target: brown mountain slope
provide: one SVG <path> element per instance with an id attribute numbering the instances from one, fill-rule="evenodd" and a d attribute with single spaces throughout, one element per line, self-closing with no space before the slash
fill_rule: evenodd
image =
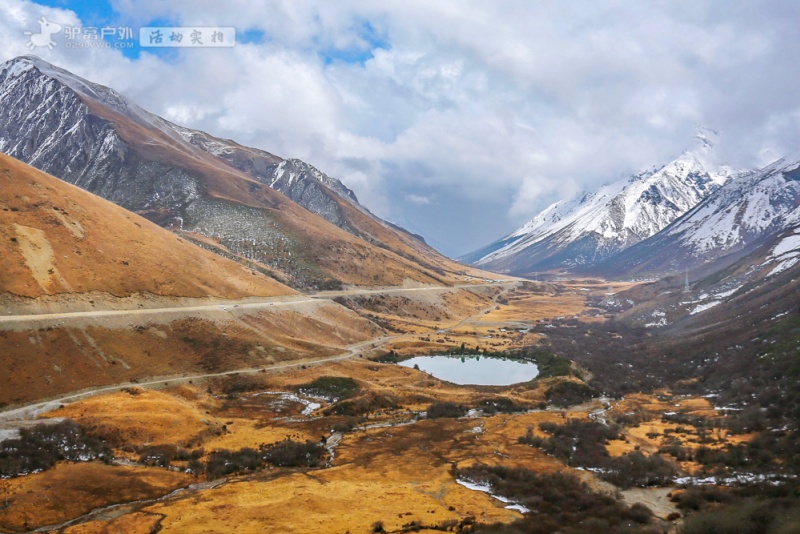
<path id="1" fill-rule="evenodd" d="M 276 269 L 288 283 L 302 287 L 317 287 L 331 281 L 361 286 L 382 285 L 401 285 L 408 280 L 422 283 L 447 285 L 464 279 L 462 274 L 469 272 L 479 276 L 484 273 L 449 260 L 413 237 L 390 227 L 360 207 L 329 190 L 329 200 L 336 203 L 352 229 L 351 233 L 310 212 L 247 173 L 235 168 L 223 159 L 190 144 L 171 130 L 172 124 L 154 116 L 150 117 L 156 124 L 142 123 L 96 100 L 80 95 L 93 114 L 114 124 L 116 133 L 129 149 L 126 158 L 178 168 L 193 177 L 199 178 L 201 189 L 213 205 L 199 208 L 203 213 L 194 224 L 184 225 L 188 218 L 172 209 L 137 209 L 142 215 L 173 229 L 177 215 L 188 234 L 196 234 L 201 242 L 207 237 L 216 237 L 219 245 L 235 256 L 251 259 Z M 243 250 L 235 236 L 223 235 L 227 221 L 209 224 L 207 213 L 228 210 L 237 213 L 243 205 L 248 213 L 242 219 L 265 218 L 276 234 Z"/>
<path id="2" fill-rule="evenodd" d="M 408 234 L 373 216 L 352 198 L 331 188 L 341 184 L 328 177 L 308 177 L 318 172 L 305 165 L 179 127 L 136 106 L 111 89 L 89 82 L 34 57 L 21 57 L 0 65 L 0 144 L 4 152 L 141 215 L 217 253 L 279 276 L 280 280 L 300 289 L 330 289 L 345 285 L 384 286 L 414 283 L 445 285 L 483 274 L 448 260 Z M 274 189 L 269 176 L 257 174 L 264 168 L 290 163 L 295 170 L 303 168 L 304 175 L 286 173 L 285 182 L 312 184 L 314 192 L 303 207 Z M 339 221 L 339 227 L 316 212 Z M 324 207 L 314 211 L 317 203 Z"/>
<path id="3" fill-rule="evenodd" d="M 0 292 L 26 297 L 71 293 L 104 292 L 120 297 L 144 293 L 163 296 L 240 298 L 246 296 L 269 296 L 295 293 L 291 289 L 268 277 L 204 250 L 142 218 L 96 196 L 48 175 L 6 155 L 0 153 L 0 242 L 2 246 L 0 257 Z"/>

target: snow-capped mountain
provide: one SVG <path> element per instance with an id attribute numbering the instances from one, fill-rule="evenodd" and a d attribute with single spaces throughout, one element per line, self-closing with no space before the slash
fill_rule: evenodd
<path id="1" fill-rule="evenodd" d="M 594 192 L 586 192 L 571 200 L 556 202 L 519 229 L 506 237 L 463 258 L 475 265 L 492 270 L 517 274 L 560 268 L 572 269 L 590 266 L 657 233 L 696 205 L 737 173 L 729 167 L 709 164 L 713 159 L 713 132 L 705 131 L 696 136 L 696 146 L 660 169 L 639 173 L 629 178 L 602 187 Z"/>
<path id="2" fill-rule="evenodd" d="M 702 268 L 706 271 L 732 264 L 757 248 L 763 246 L 771 239 L 800 223 L 800 150 L 759 170 L 733 179 L 657 235 L 626 250 L 598 266 L 598 272 L 617 275 L 642 273 L 661 274 L 686 269 L 692 270 Z M 779 247 L 775 259 L 783 256 Z"/>

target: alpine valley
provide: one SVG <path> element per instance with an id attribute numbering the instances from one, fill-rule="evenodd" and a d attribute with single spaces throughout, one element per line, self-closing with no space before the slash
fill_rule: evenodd
<path id="1" fill-rule="evenodd" d="M 800 152 L 756 170 L 734 169 L 717 161 L 715 132 L 701 129 L 690 148 L 668 163 L 550 206 L 520 229 L 454 262 L 419 237 L 372 214 L 343 183 L 306 163 L 169 122 L 117 93 L 31 55 L 0 64 L 0 531 L 68 533 L 318 532 L 597 533 L 800 533 Z"/>

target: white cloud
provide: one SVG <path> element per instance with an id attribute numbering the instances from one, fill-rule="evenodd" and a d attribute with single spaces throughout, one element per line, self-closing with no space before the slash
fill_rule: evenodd
<path id="1" fill-rule="evenodd" d="M 628 172 L 664 163 L 685 149 L 698 123 L 720 130 L 722 158 L 737 166 L 757 166 L 800 146 L 800 95 L 794 90 L 800 74 L 794 67 L 800 54 L 800 39 L 795 28 L 800 6 L 793 1 L 729 5 L 729 1 L 652 3 L 441 0 L 307 2 L 294 0 L 212 2 L 192 0 L 113 0 L 122 19 L 136 26 L 160 17 L 186 24 L 230 25 L 263 31 L 265 41 L 222 50 L 182 51 L 167 60 L 146 53 L 134 62 L 113 51 L 44 51 L 42 57 L 86 77 L 116 87 L 148 109 L 167 118 L 288 157 L 300 157 L 346 182 L 372 211 L 397 221 L 427 209 L 441 217 L 457 217 L 456 203 L 486 203 L 463 224 L 427 224 L 417 229 L 443 243 L 459 242 L 458 247 L 470 247 L 455 231 L 472 233 L 475 248 L 509 230 L 561 196 L 615 179 Z M 27 52 L 22 34 L 43 14 L 68 23 L 80 22 L 72 12 L 37 6 L 26 0 L 6 0 L 0 10 L 0 45 L 5 59 Z"/>
<path id="2" fill-rule="evenodd" d="M 418 205 L 428 205 L 433 202 L 431 198 L 426 196 L 419 195 L 413 194 L 409 194 L 405 196 L 408 201 Z"/>

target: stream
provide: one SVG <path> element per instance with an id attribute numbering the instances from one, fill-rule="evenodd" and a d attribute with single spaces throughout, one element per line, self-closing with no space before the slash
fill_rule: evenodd
<path id="1" fill-rule="evenodd" d="M 159 497 L 153 498 L 114 504 L 94 509 L 83 515 L 60 524 L 43 526 L 33 530 L 30 532 L 45 532 L 59 530 L 76 525 L 88 522 L 95 519 L 107 521 L 121 516 L 126 514 L 135 512 L 140 510 L 146 506 L 163 501 L 182 494 L 186 492 L 196 492 L 216 488 L 228 480 L 224 478 L 213 481 L 209 481 L 191 484 L 185 487 L 176 489 L 165 495 Z"/>

